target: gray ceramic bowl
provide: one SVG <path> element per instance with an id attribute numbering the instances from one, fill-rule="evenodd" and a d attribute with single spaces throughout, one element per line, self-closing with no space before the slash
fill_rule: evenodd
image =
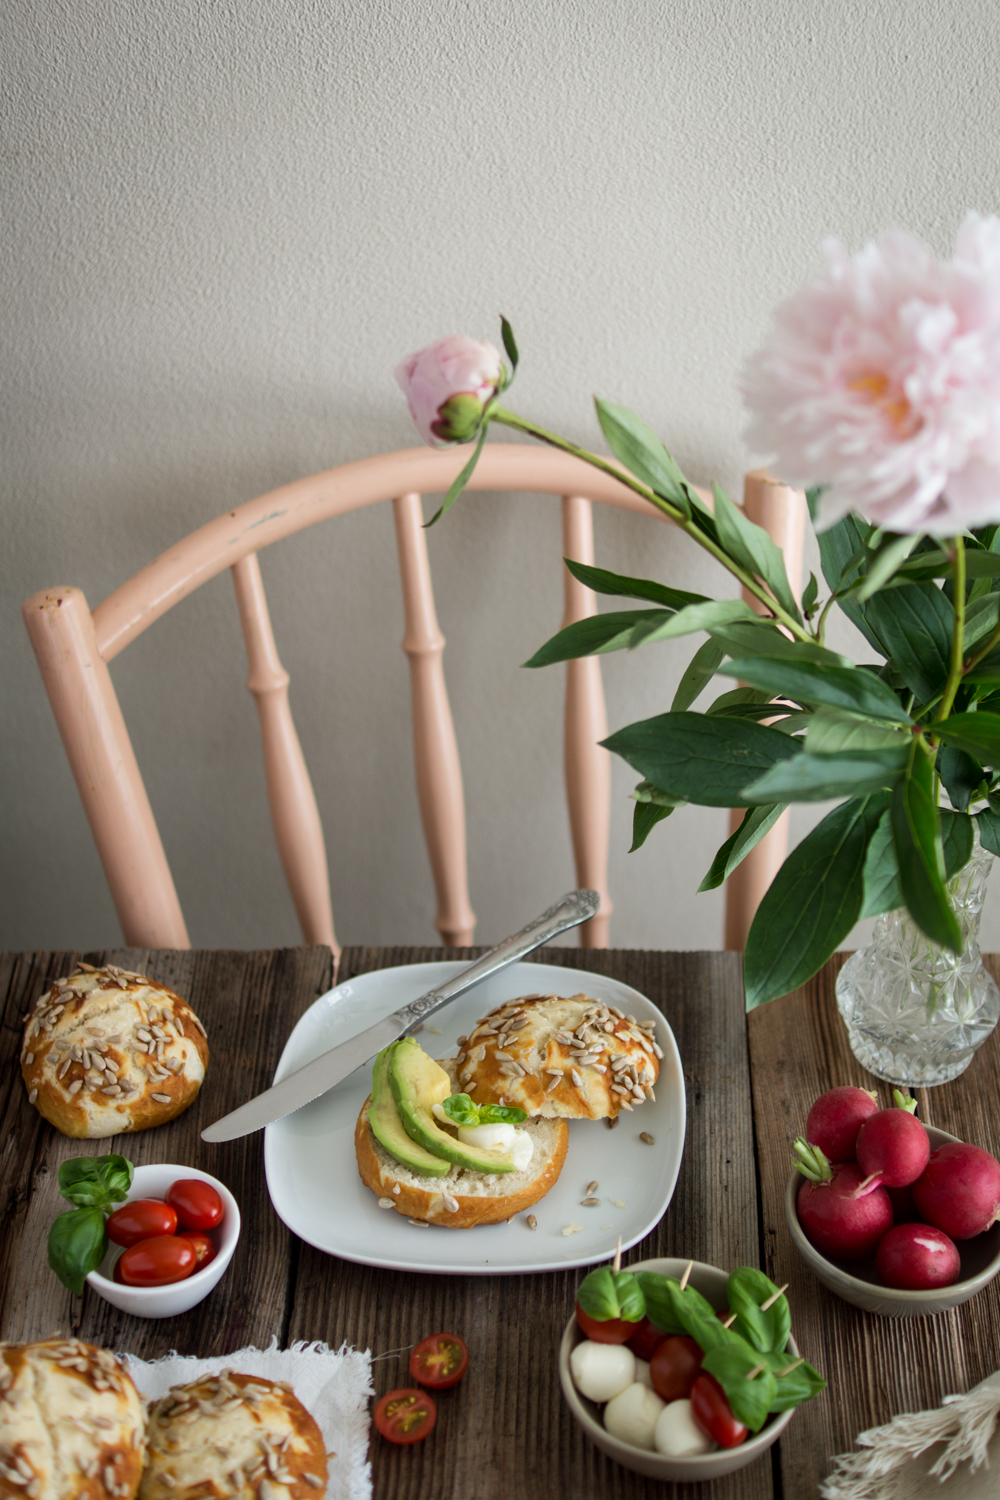
<path id="1" fill-rule="evenodd" d="M 601 1419 L 600 1406 L 579 1394 L 572 1380 L 569 1360 L 573 1348 L 585 1338 L 573 1316 L 567 1325 L 559 1350 L 559 1373 L 563 1394 L 573 1415 L 591 1441 L 613 1460 L 627 1468 L 650 1477 L 667 1481 L 712 1480 L 748 1465 L 770 1448 L 794 1415 L 794 1411 L 782 1412 L 767 1422 L 760 1432 L 738 1447 L 686 1458 L 671 1458 L 624 1443 L 607 1432 Z M 706 1264 L 695 1262 L 690 1277 L 690 1283 L 718 1309 L 725 1308 L 728 1273 Z M 638 1262 L 627 1267 L 630 1271 L 646 1270 L 680 1278 L 689 1262 L 682 1259 L 660 1258 Z M 787 1347 L 797 1356 L 798 1348 L 791 1338 Z"/>
<path id="2" fill-rule="evenodd" d="M 852 1262 L 827 1258 L 808 1241 L 800 1225 L 797 1212 L 797 1193 L 804 1178 L 796 1169 L 790 1176 L 785 1195 L 785 1209 L 788 1226 L 799 1253 L 822 1283 L 843 1299 L 865 1310 L 884 1317 L 903 1318 L 926 1316 L 953 1308 L 965 1302 L 982 1290 L 1000 1270 L 1000 1223 L 971 1240 L 957 1242 L 961 1258 L 961 1279 L 949 1287 L 924 1291 L 907 1291 L 884 1287 L 878 1279 L 874 1261 Z M 932 1149 L 958 1139 L 943 1131 L 927 1126 Z"/>

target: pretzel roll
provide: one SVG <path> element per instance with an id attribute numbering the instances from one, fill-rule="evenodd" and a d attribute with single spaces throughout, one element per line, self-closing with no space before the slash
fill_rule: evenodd
<path id="1" fill-rule="evenodd" d="M 142 1470 L 145 1427 L 145 1409 L 133 1382 L 111 1353 L 80 1341 L 55 1339 L 32 1344 L 0 1346 L 0 1496 L 39 1500 L 129 1500 L 136 1495 Z"/>
<path id="2" fill-rule="evenodd" d="M 175 1388 L 150 1406 L 147 1466 L 138 1492 L 142 1500 L 209 1500 L 225 1496 L 232 1500 L 312 1500 L 326 1492 L 328 1473 L 325 1445 L 318 1425 L 287 1383 L 225 1370 L 219 1376 L 206 1376 Z"/>
<path id="3" fill-rule="evenodd" d="M 184 1000 L 166 987 L 146 977 L 108 965 L 99 969 L 82 963 L 71 975 L 59 980 L 39 1000 L 27 1018 L 22 1045 L 21 1070 L 29 1100 L 50 1123 L 67 1136 L 93 1139 L 142 1130 L 171 1120 L 190 1105 L 202 1084 L 208 1062 L 208 1045 L 203 1025 Z"/>
<path id="4" fill-rule="evenodd" d="M 458 1058 L 460 1087 L 477 1103 L 507 1103 L 524 1109 L 529 1116 L 584 1118 L 615 1117 L 622 1109 L 631 1110 L 653 1094 L 662 1052 L 655 1040 L 653 1022 L 642 1023 L 582 993 L 570 997 L 531 995 L 499 1005 L 476 1025 Z"/>

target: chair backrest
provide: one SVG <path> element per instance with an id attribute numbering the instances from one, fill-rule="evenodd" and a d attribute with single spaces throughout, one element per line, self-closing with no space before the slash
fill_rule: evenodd
<path id="1" fill-rule="evenodd" d="M 287 683 L 273 635 L 257 555 L 262 548 L 323 520 L 387 499 L 393 503 L 405 617 L 404 649 L 410 665 L 415 768 L 421 814 L 437 895 L 436 925 L 445 944 L 470 945 L 476 920 L 469 901 L 461 768 L 443 672 L 444 640 L 437 623 L 420 496 L 445 492 L 465 461 L 468 450 L 415 448 L 350 463 L 270 492 L 218 517 L 163 553 L 91 611 L 80 589 L 47 588 L 25 601 L 23 614 L 128 945 L 187 948 L 189 941 L 176 890 L 107 666 L 119 652 L 176 603 L 226 568 L 231 568 L 249 664 L 248 687 L 258 707 L 270 807 L 278 848 L 306 943 L 327 942 L 337 954 L 324 840 L 316 801 L 291 714 Z M 564 748 L 565 778 L 577 883 L 601 892 L 600 913 L 580 932 L 583 946 L 606 947 L 611 903 L 606 885 L 611 791 L 609 755 L 599 745 L 607 730 L 599 657 L 567 663 Z M 593 563 L 592 502 L 605 503 L 663 521 L 663 516 L 621 483 L 568 455 L 535 446 L 502 444 L 485 446 L 469 488 L 550 493 L 562 496 L 563 555 Z M 760 474 L 746 476 L 745 509 L 782 545 L 793 588 L 801 577 L 804 503 L 800 494 Z M 753 912 L 784 852 L 788 833 L 776 827 L 744 863 L 727 902 L 727 946 L 741 947 Z M 597 612 L 594 595 L 564 569 L 564 625 Z"/>

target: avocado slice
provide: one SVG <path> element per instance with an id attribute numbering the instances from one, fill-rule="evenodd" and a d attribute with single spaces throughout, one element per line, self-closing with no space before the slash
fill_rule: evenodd
<path id="1" fill-rule="evenodd" d="M 379 1053 L 374 1063 L 371 1101 L 368 1118 L 372 1131 L 386 1151 L 398 1161 L 418 1174 L 438 1177 L 448 1174 L 453 1163 L 419 1145 L 405 1130 L 388 1082 L 389 1057 L 393 1044 Z"/>
<path id="2" fill-rule="evenodd" d="M 388 1081 L 405 1131 L 416 1143 L 432 1153 L 471 1170 L 486 1173 L 506 1173 L 516 1169 L 510 1157 L 498 1151 L 468 1146 L 440 1127 L 432 1113 L 433 1103 L 440 1103 L 452 1093 L 452 1084 L 446 1072 L 409 1036 L 390 1044 L 388 1051 Z"/>

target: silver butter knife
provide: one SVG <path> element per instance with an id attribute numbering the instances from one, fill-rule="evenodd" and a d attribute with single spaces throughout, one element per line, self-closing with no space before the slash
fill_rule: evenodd
<path id="1" fill-rule="evenodd" d="M 595 916 L 601 899 L 596 891 L 581 889 L 567 894 L 535 920 L 442 985 L 431 990 L 369 1028 L 325 1052 L 278 1083 L 202 1131 L 202 1139 L 214 1143 L 235 1139 L 256 1131 L 289 1114 L 333 1088 L 390 1043 L 462 993 L 508 965 L 520 959 L 555 936 Z"/>

